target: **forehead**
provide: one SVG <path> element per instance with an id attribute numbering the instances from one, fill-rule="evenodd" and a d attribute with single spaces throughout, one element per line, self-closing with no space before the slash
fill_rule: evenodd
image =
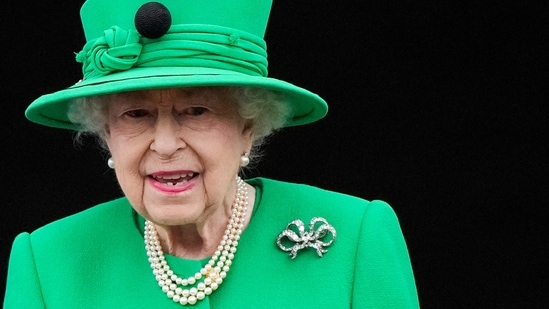
<path id="1" fill-rule="evenodd" d="M 159 89 L 143 90 L 112 94 L 109 101 L 112 103 L 121 102 L 129 103 L 130 102 L 138 103 L 149 102 L 154 103 L 183 102 L 200 102 L 205 103 L 209 102 L 230 101 L 230 97 L 228 89 L 225 87 L 195 87 L 191 88 L 179 88 Z"/>

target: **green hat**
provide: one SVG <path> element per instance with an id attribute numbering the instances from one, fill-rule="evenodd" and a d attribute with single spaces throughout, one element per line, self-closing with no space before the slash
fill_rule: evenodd
<path id="1" fill-rule="evenodd" d="M 67 89 L 41 96 L 26 109 L 26 117 L 32 121 L 47 126 L 69 129 L 78 129 L 77 125 L 69 121 L 67 115 L 68 108 L 77 98 L 128 91 L 161 88 L 207 86 L 248 86 L 276 90 L 285 94 L 291 113 L 286 125 L 291 126 L 306 124 L 321 119 L 327 112 L 327 103 L 317 95 L 287 82 L 267 77 L 267 56 L 264 36 L 271 7 L 272 0 L 215 0 L 207 1 L 185 0 L 160 0 L 154 3 L 143 0 L 87 0 L 81 8 L 81 17 L 87 42 L 81 52 L 76 55 L 76 61 L 83 63 L 83 79 Z"/>

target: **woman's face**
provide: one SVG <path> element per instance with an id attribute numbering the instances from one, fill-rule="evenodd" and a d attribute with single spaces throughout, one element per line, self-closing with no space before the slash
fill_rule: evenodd
<path id="1" fill-rule="evenodd" d="M 215 212 L 226 211 L 234 199 L 236 190 L 235 178 L 238 173 L 240 158 L 243 154 L 250 151 L 253 136 L 236 110 L 236 106 L 224 88 L 184 88 L 154 90 L 115 94 L 109 102 L 106 132 L 106 140 L 115 164 L 116 176 L 123 191 L 136 211 L 153 222 L 163 225 L 180 225 L 204 221 Z"/>

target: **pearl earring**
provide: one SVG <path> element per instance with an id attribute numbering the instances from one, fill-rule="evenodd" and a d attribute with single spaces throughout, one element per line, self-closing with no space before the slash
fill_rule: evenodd
<path id="1" fill-rule="evenodd" d="M 246 167 L 250 162 L 249 155 L 250 154 L 246 153 L 240 157 L 240 166 L 242 167 Z"/>
<path id="2" fill-rule="evenodd" d="M 114 169 L 115 166 L 113 158 L 112 157 L 107 160 L 107 164 L 109 168 Z"/>

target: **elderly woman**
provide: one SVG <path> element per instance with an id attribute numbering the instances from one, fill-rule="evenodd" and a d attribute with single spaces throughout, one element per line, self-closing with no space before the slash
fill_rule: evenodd
<path id="1" fill-rule="evenodd" d="M 281 127 L 310 123 L 323 117 L 327 110 L 326 103 L 314 93 L 285 82 L 267 77 L 266 47 L 263 38 L 271 5 L 270 1 L 248 0 L 212 1 L 205 5 L 201 1 L 163 0 L 159 3 L 140 0 L 88 0 L 82 8 L 81 15 L 88 42 L 76 57 L 83 65 L 84 79 L 71 87 L 39 98 L 28 107 L 26 116 L 38 124 L 94 135 L 110 155 L 108 166 L 113 168 L 124 196 L 52 223 L 30 233 L 22 233 L 15 239 L 10 260 L 4 308 L 174 308 L 185 304 L 205 308 L 417 308 L 418 303 L 412 270 L 404 239 L 394 212 L 385 202 L 366 200 L 313 187 L 260 178 L 242 180 L 238 175 L 254 156 L 265 137 Z"/>

